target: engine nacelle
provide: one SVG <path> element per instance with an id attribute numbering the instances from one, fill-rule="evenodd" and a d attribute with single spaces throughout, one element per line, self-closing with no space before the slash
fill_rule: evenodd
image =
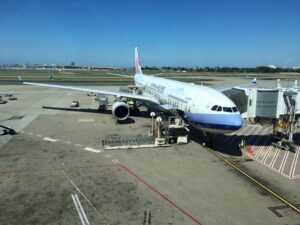
<path id="1" fill-rule="evenodd" d="M 129 117 L 130 111 L 129 107 L 126 103 L 119 101 L 115 102 L 112 106 L 112 112 L 113 116 L 117 118 L 119 120 L 125 120 Z"/>

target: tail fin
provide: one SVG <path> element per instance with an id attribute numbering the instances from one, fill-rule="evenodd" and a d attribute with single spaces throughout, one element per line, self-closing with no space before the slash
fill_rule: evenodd
<path id="1" fill-rule="evenodd" d="M 141 69 L 139 57 L 138 53 L 138 49 L 136 46 L 135 51 L 135 68 L 136 74 L 142 74 L 142 70 Z"/>
<path id="2" fill-rule="evenodd" d="M 21 83 L 23 83 L 23 80 L 21 76 L 19 74 L 18 78 Z"/>

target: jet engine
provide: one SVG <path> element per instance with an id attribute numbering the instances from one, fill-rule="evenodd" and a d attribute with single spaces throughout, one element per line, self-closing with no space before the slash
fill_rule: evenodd
<path id="1" fill-rule="evenodd" d="M 130 111 L 129 106 L 125 103 L 121 101 L 119 101 L 115 102 L 112 106 L 112 112 L 113 116 L 117 118 L 119 120 L 126 120 L 129 116 Z"/>

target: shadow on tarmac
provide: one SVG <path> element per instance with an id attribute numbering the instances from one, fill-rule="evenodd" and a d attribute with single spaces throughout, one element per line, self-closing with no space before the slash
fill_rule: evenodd
<path id="1" fill-rule="evenodd" d="M 8 135 L 6 134 L 10 135 L 14 135 L 18 133 L 13 129 L 3 125 L 0 125 L 1 131 L 4 132 L 0 134 L 3 135 Z"/>
<path id="2" fill-rule="evenodd" d="M 103 110 L 99 111 L 98 109 L 82 108 L 69 108 L 57 107 L 43 106 L 44 109 L 57 110 L 63 111 L 78 112 L 96 113 L 99 114 L 108 114 L 112 115 L 112 111 L 110 110 Z M 135 120 L 133 118 L 129 117 L 125 120 L 117 120 L 117 123 L 120 124 L 131 124 L 135 123 Z M 143 113 L 146 118 L 146 113 L 145 115 L 144 112 L 135 112 L 133 116 L 138 116 L 143 117 Z M 132 115 L 132 113 L 129 114 Z M 139 115 L 134 115 L 137 114 Z"/>
<path id="3" fill-rule="evenodd" d="M 210 136 L 210 143 L 208 147 L 209 147 L 214 150 L 219 152 L 225 154 L 232 156 L 242 156 L 242 152 L 238 146 L 239 145 L 233 144 L 229 144 L 229 142 L 227 143 L 220 140 L 217 135 L 213 136 Z M 203 133 L 199 130 L 196 129 L 192 127 L 189 127 L 190 131 L 190 136 L 189 134 L 190 139 L 201 145 L 203 145 L 203 143 L 207 143 L 207 140 Z"/>

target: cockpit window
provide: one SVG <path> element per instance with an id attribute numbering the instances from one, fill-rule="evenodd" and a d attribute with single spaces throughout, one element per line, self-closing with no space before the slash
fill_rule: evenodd
<path id="1" fill-rule="evenodd" d="M 231 113 L 232 111 L 233 110 L 229 107 L 223 107 L 223 111 L 226 112 L 227 112 Z"/>
<path id="2" fill-rule="evenodd" d="M 211 109 L 212 111 L 216 111 L 216 110 L 218 106 L 216 105 L 214 105 Z"/>
<path id="3" fill-rule="evenodd" d="M 214 111 L 218 111 L 218 112 L 222 111 L 230 113 L 234 113 L 238 111 L 237 107 L 224 107 L 216 105 L 215 105 L 213 106 L 212 106 L 211 110 Z"/>
<path id="4" fill-rule="evenodd" d="M 232 107 L 233 112 L 237 112 L 238 111 L 237 107 Z"/>

